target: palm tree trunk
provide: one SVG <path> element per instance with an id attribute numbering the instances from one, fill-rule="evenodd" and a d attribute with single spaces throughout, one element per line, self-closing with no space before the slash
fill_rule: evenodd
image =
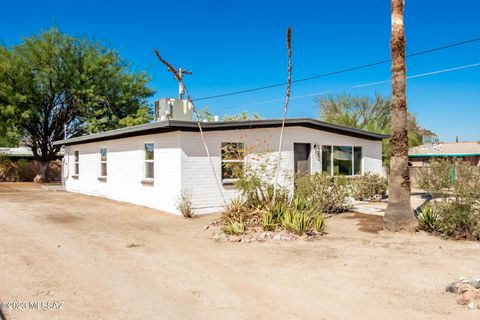
<path id="1" fill-rule="evenodd" d="M 406 79 L 405 50 L 405 44 L 406 40 L 404 32 L 404 0 L 391 0 L 391 48 L 392 66 L 391 70 L 392 74 L 392 116 L 391 123 L 392 135 L 390 141 L 390 150 L 391 154 L 389 182 L 389 199 L 384 218 L 384 228 L 391 231 L 397 231 L 404 230 L 413 231 L 417 224 L 412 211 L 410 199 L 410 181 L 408 165 L 408 143 L 407 120 Z"/>

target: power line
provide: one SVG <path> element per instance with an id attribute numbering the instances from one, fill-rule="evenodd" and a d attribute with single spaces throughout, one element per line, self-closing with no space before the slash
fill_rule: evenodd
<path id="1" fill-rule="evenodd" d="M 291 82 L 294 83 L 302 82 L 311 80 L 335 75 L 367 68 L 391 62 L 391 59 L 383 60 L 371 63 L 348 68 L 326 73 L 298 79 Z M 285 82 L 275 84 L 263 86 L 237 91 L 221 94 L 203 97 L 195 99 L 193 101 L 198 101 L 211 99 L 241 94 L 263 90 L 276 87 L 283 86 L 288 83 Z M 476 37 L 471 39 L 446 45 L 408 54 L 405 56 L 408 58 L 426 54 L 450 48 L 471 43 L 475 42 L 480 40 L 480 37 Z"/>
<path id="2" fill-rule="evenodd" d="M 294 96 L 291 96 L 290 100 L 328 94 L 335 92 L 342 91 L 350 89 L 354 89 L 373 86 L 378 85 L 389 83 L 392 81 L 390 80 L 381 80 L 383 81 L 378 81 L 366 83 L 345 87 L 323 91 Z M 480 62 L 478 63 L 470 64 L 466 65 L 433 71 L 409 76 L 405 77 L 408 79 L 411 79 L 434 75 L 444 73 L 465 69 L 480 67 Z M 221 109 L 224 110 L 233 109 L 244 106 L 251 106 L 283 101 L 283 99 L 269 99 L 271 100 L 266 100 L 240 105 L 223 108 Z"/>

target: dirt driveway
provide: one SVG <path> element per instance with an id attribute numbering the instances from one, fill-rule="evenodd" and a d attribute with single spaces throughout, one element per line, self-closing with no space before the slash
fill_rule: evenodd
<path id="1" fill-rule="evenodd" d="M 37 310 L 28 307 L 4 310 L 8 319 L 480 319 L 480 311 L 473 311 L 457 305 L 454 296 L 443 291 L 446 284 L 461 277 L 480 276 L 480 243 L 445 241 L 425 234 L 386 234 L 379 230 L 381 217 L 347 214 L 328 219 L 328 235 L 316 242 L 220 243 L 209 239 L 210 233 L 202 228 L 215 218 L 211 216 L 188 220 L 145 208 L 104 199 L 63 192 L 45 191 L 31 185 L 3 185 L 0 195 L 0 302 L 43 302 Z M 58 302 L 49 305 L 44 302 Z"/>

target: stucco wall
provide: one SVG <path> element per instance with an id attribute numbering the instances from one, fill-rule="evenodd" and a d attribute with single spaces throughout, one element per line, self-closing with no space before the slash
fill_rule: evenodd
<path id="1" fill-rule="evenodd" d="M 68 191 L 80 192 L 138 204 L 178 214 L 176 203 L 182 189 L 190 194 L 197 213 L 205 213 L 219 210 L 223 204 L 222 194 L 227 202 L 238 194 L 232 185 L 220 185 L 220 191 L 216 182 L 199 133 L 193 132 L 173 132 L 68 146 L 66 150 L 67 163 L 66 168 L 66 186 Z M 321 159 L 315 155 L 314 145 L 331 145 L 362 146 L 364 172 L 382 173 L 381 142 L 361 139 L 300 127 L 287 127 L 285 131 L 282 154 L 280 182 L 289 188 L 293 188 L 293 174 L 294 162 L 293 143 L 311 143 L 310 167 L 312 172 L 321 172 Z M 205 132 L 207 142 L 217 177 L 221 180 L 221 142 L 244 142 L 249 159 L 259 153 L 269 158 L 270 163 L 276 163 L 280 128 L 263 129 L 231 130 Z M 144 177 L 144 143 L 155 143 L 155 176 L 153 186 L 140 183 Z M 100 147 L 108 149 L 108 176 L 106 181 L 99 181 L 100 169 Z M 80 151 L 80 170 L 78 178 L 72 177 L 74 165 L 74 150 Z M 273 178 L 273 172 L 269 175 Z"/>

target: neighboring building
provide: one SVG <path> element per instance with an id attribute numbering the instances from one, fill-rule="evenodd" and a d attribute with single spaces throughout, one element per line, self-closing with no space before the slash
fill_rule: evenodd
<path id="1" fill-rule="evenodd" d="M 453 143 L 427 143 L 410 149 L 409 154 L 409 161 L 412 167 L 416 167 L 429 166 L 432 159 L 459 159 L 470 163 L 475 166 L 480 166 L 480 142 L 455 142 Z"/>
<path id="2" fill-rule="evenodd" d="M 33 151 L 28 147 L 16 147 L 14 148 L 0 147 L 0 156 L 8 159 L 8 163 L 2 161 L 0 164 L 0 181 L 34 181 L 35 177 L 40 173 L 41 167 L 40 162 L 34 159 Z M 50 181 L 60 181 L 61 177 L 61 162 L 60 160 L 63 156 L 63 152 L 59 152 L 51 163 L 48 177 Z"/>
<path id="3" fill-rule="evenodd" d="M 231 166 L 241 168 L 245 162 L 256 161 L 255 158 L 262 157 L 275 165 L 277 159 L 281 120 L 257 120 L 233 122 L 221 122 L 201 123 L 215 171 L 220 180 L 220 189 L 216 182 L 196 123 L 191 121 L 163 120 L 163 121 L 58 141 L 53 144 L 65 146 L 64 173 L 66 190 L 105 197 L 146 206 L 178 214 L 176 203 L 182 191 L 189 192 L 196 213 L 217 212 L 224 204 L 222 197 L 228 201 L 239 194 L 234 188 L 235 176 Z M 326 123 L 312 119 L 287 119 L 282 150 L 280 184 L 292 190 L 294 173 L 311 173 L 323 171 L 333 174 L 360 175 L 369 172 L 382 174 L 382 140 L 388 136 Z M 229 152 L 232 148 L 239 150 L 233 158 Z"/>

